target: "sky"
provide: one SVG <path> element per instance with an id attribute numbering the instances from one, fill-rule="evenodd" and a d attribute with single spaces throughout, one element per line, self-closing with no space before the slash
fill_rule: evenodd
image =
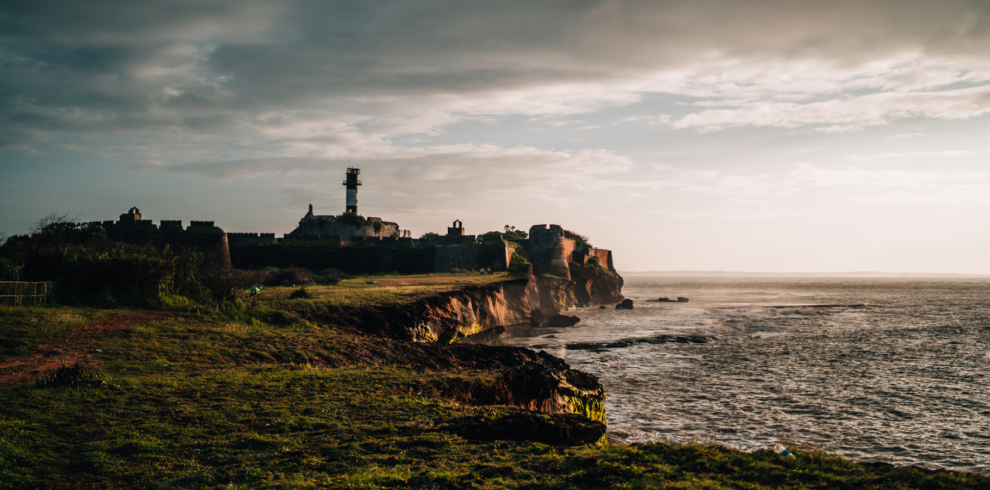
<path id="1" fill-rule="evenodd" d="M 416 1 L 7 1 L 0 4 L 0 233 L 27 233 L 35 221 L 56 212 L 87 221 L 113 219 L 134 205 L 149 219 L 213 220 L 228 232 L 290 232 L 312 203 L 318 215 L 344 212 L 344 170 L 360 167 L 359 213 L 399 223 L 418 237 L 462 220 L 468 234 L 550 223 L 587 235 L 595 246 L 612 250 L 619 270 L 711 270 L 793 272 L 871 271 L 990 274 L 990 2 L 953 0 L 761 1 L 718 0 Z"/>

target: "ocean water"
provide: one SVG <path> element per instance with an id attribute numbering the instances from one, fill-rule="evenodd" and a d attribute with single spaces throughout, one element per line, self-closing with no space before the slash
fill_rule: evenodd
<path id="1" fill-rule="evenodd" d="M 507 343 L 543 349 L 568 361 L 574 367 L 598 375 L 606 389 L 609 432 L 629 441 L 713 442 L 752 451 L 779 442 L 828 450 L 857 460 L 990 473 L 990 281 L 955 280 L 628 277 L 623 294 L 635 301 L 635 310 L 571 309 L 583 321 L 570 329 L 513 329 Z M 709 335 L 716 339 L 708 343 L 643 343 L 597 351 L 567 349 L 567 344 L 649 337 L 657 335 Z M 645 302 L 660 297 L 688 296 L 688 303 Z"/>

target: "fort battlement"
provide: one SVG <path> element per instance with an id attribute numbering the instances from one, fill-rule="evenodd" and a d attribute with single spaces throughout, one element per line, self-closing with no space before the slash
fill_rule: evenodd
<path id="1" fill-rule="evenodd" d="M 585 238 L 567 231 L 559 225 L 553 224 L 547 225 L 541 224 L 532 226 L 529 231 L 529 238 L 522 243 L 533 265 L 534 274 L 541 275 L 550 275 L 570 279 L 569 263 L 573 262 L 583 265 L 594 259 L 603 267 L 607 268 L 610 272 L 615 272 L 611 251 L 597 248 L 579 243 L 578 236 L 583 243 Z"/>

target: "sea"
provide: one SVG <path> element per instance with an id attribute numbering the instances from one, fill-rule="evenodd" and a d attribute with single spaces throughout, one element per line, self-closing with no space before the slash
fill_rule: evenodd
<path id="1" fill-rule="evenodd" d="M 564 313 L 582 319 L 575 327 L 564 329 L 511 329 L 506 343 L 541 349 L 566 360 L 572 367 L 598 375 L 607 392 L 606 408 L 609 434 L 629 442 L 660 441 L 714 443 L 750 451 L 782 444 L 791 447 L 820 449 L 856 460 L 990 474 L 990 281 L 970 279 L 923 280 L 913 279 L 837 278 L 643 277 L 627 277 L 622 293 L 635 302 L 632 310 L 577 308 Z M 665 335 L 710 341 L 649 343 Z M 655 302 L 651 299 L 686 297 L 688 302 Z M 588 349 L 588 343 L 614 346 Z"/>

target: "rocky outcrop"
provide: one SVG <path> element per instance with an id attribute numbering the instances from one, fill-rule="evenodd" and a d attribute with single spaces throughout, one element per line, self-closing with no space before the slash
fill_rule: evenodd
<path id="1" fill-rule="evenodd" d="M 558 319 L 554 325 L 548 325 L 550 319 L 571 307 L 600 303 L 614 303 L 621 300 L 622 277 L 594 264 L 580 265 L 572 264 L 572 280 L 551 276 L 535 276 L 531 274 L 526 277 L 441 293 L 400 308 L 376 309 L 359 309 L 346 306 L 337 311 L 328 311 L 310 319 L 320 323 L 330 323 L 351 328 L 355 331 L 380 337 L 428 342 L 452 343 L 497 327 L 530 323 L 534 327 L 569 327 L 577 322 Z"/>
<path id="2" fill-rule="evenodd" d="M 394 339 L 449 343 L 497 327 L 528 322 L 531 308 L 528 300 L 526 279 L 516 279 L 475 287 L 470 287 L 438 294 L 399 308 L 375 309 L 360 309 L 345 307 L 343 311 L 328 313 L 327 317 L 316 319 L 342 326 L 364 334 Z"/>
<path id="3" fill-rule="evenodd" d="M 533 441 L 555 446 L 574 446 L 594 443 L 601 440 L 606 432 L 606 425 L 576 414 L 549 414 L 531 411 L 517 411 L 495 418 L 483 416 L 470 417 L 457 421 L 453 426 L 454 432 L 469 440 L 486 441 L 504 440 L 515 441 Z"/>
<path id="4" fill-rule="evenodd" d="M 573 285 L 573 295 L 575 303 L 579 306 L 585 306 L 593 304 L 616 303 L 624 300 L 621 291 L 624 282 L 622 277 L 594 263 L 582 265 L 575 263 L 570 263 L 570 269 L 571 281 Z"/>
<path id="5" fill-rule="evenodd" d="M 575 325 L 580 322 L 580 318 L 576 316 L 562 315 L 559 314 L 549 318 L 547 322 L 547 326 L 553 328 L 566 328 L 571 327 Z"/>
<path id="6" fill-rule="evenodd" d="M 617 310 L 632 310 L 634 306 L 633 305 L 633 301 L 630 299 L 625 299 L 614 308 Z"/>

